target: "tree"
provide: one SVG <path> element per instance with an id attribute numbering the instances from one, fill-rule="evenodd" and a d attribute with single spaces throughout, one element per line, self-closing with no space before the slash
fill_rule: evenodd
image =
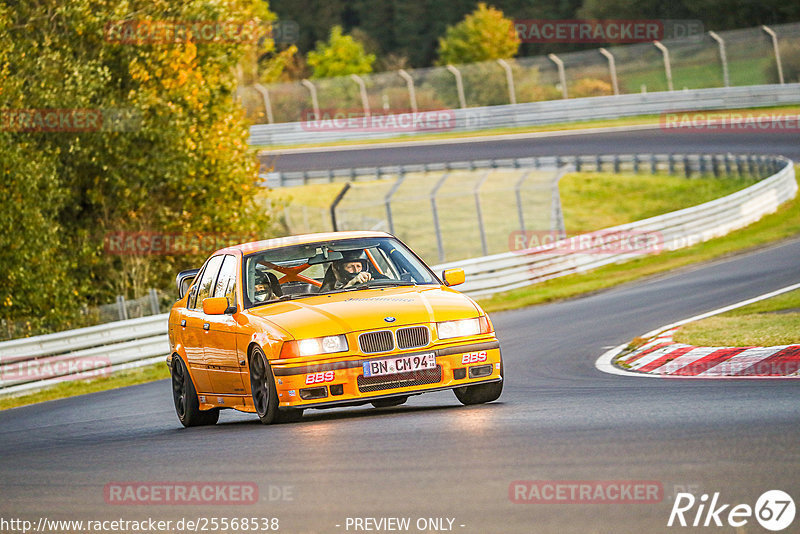
<path id="1" fill-rule="evenodd" d="M 504 17 L 502 12 L 492 7 L 487 7 L 485 3 L 479 3 L 477 9 L 465 17 L 463 21 L 454 26 L 448 27 L 445 37 L 439 39 L 438 60 L 439 65 L 470 63 L 503 58 L 512 58 L 517 52 L 520 45 L 520 40 L 515 31 L 513 21 Z"/>
<path id="2" fill-rule="evenodd" d="M 234 100 L 237 66 L 253 47 L 270 50 L 271 38 L 255 39 L 273 16 L 260 0 L 235 0 L 223 3 L 212 0 L 132 0 L 121 4 L 102 0 L 43 1 L 0 4 L 0 109 L 4 114 L 0 137 L 0 161 L 4 175 L 0 195 L 15 201 L 16 211 L 0 217 L 0 319 L 15 320 L 22 316 L 64 318 L 82 306 L 112 301 L 115 294 L 137 297 L 145 287 L 170 288 L 176 270 L 197 265 L 208 252 L 178 255 L 149 255 L 137 257 L 113 254 L 106 247 L 106 235 L 125 231 L 183 235 L 215 233 L 269 236 L 271 219 L 255 201 L 258 162 L 248 147 L 249 130 L 242 109 Z M 101 115 L 100 127 L 80 131 L 15 128 L 8 120 L 15 110 L 89 110 Z M 154 39 L 126 40 L 110 35 L 109 22 L 127 26 L 162 21 L 200 21 L 212 28 L 211 36 L 190 33 L 176 41 Z M 212 21 L 239 21 L 256 24 L 251 34 L 214 33 L 219 26 Z"/>
<path id="3" fill-rule="evenodd" d="M 308 52 L 308 63 L 313 69 L 312 78 L 324 78 L 340 76 L 351 74 L 363 74 L 372 72 L 372 66 L 376 58 L 375 54 L 367 54 L 362 44 L 351 36 L 343 34 L 341 26 L 333 26 L 328 42 L 318 42 L 314 51 Z"/>

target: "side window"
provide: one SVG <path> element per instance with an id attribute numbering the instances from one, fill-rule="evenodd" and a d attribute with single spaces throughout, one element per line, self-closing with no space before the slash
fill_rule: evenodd
<path id="1" fill-rule="evenodd" d="M 192 282 L 192 284 L 189 290 L 189 297 L 187 303 L 187 309 L 196 309 L 197 294 L 197 290 L 199 286 L 200 281 L 202 278 L 204 271 L 202 268 L 201 270 Z"/>
<path id="2" fill-rule="evenodd" d="M 230 306 L 235 304 L 235 296 L 234 292 L 236 273 L 236 257 L 232 255 L 226 255 L 222 264 L 219 276 L 215 285 L 213 297 L 227 297 Z"/>
<path id="3" fill-rule="evenodd" d="M 223 260 L 223 256 L 219 256 L 216 256 L 209 260 L 204 270 L 202 278 L 198 287 L 196 300 L 195 303 L 195 309 L 202 309 L 202 300 L 210 296 L 219 271 L 220 266 Z"/>

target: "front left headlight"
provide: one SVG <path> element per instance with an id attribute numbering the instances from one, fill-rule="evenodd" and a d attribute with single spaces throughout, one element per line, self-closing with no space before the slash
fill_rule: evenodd
<path id="1" fill-rule="evenodd" d="M 316 338 L 305 339 L 298 341 L 299 356 L 311 356 L 321 354 L 327 354 L 331 353 L 344 352 L 348 350 L 348 343 L 345 335 L 335 335 Z"/>

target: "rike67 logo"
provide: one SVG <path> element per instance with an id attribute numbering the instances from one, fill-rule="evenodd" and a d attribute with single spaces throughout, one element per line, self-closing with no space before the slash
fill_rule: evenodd
<path id="1" fill-rule="evenodd" d="M 709 494 L 702 494 L 698 500 L 692 493 L 677 493 L 667 526 L 697 527 L 722 526 L 726 523 L 731 527 L 738 529 L 745 526 L 753 516 L 762 527 L 771 531 L 778 531 L 786 529 L 794 520 L 796 511 L 795 504 L 791 496 L 780 490 L 768 490 L 757 499 L 754 508 L 747 504 L 740 504 L 733 506 L 721 501 L 719 492 L 715 492 L 709 502 Z"/>

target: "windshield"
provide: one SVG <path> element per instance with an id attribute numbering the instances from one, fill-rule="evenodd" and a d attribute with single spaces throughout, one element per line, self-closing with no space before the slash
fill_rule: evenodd
<path id="1" fill-rule="evenodd" d="M 353 291 L 375 287 L 440 283 L 431 270 L 397 239 L 386 237 L 336 240 L 299 245 L 264 251 L 245 256 L 244 267 L 244 300 L 246 308 L 276 301 L 344 291 Z"/>

